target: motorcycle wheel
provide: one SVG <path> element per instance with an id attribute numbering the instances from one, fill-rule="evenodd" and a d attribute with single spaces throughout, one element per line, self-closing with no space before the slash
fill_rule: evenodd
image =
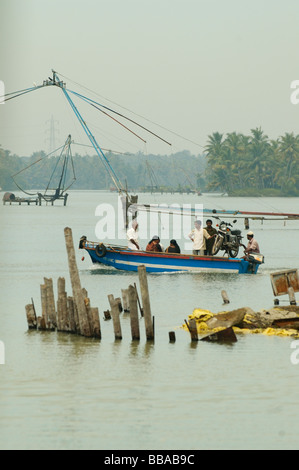
<path id="1" fill-rule="evenodd" d="M 218 235 L 217 236 L 215 239 L 215 242 L 212 249 L 212 254 L 213 256 L 217 255 L 220 250 L 222 246 L 223 240 L 223 238 Z"/>
<path id="2" fill-rule="evenodd" d="M 238 256 L 239 252 L 239 247 L 234 247 L 236 248 L 233 248 L 229 250 L 229 254 L 231 258 L 236 258 Z"/>

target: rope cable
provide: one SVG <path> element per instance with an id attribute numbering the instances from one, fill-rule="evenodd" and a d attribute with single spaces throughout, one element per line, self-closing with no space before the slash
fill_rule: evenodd
<path id="1" fill-rule="evenodd" d="M 42 84 L 42 86 L 34 87 L 24 90 L 23 90 L 19 92 L 12 93 L 4 95 L 2 96 L 4 97 L 9 96 L 13 94 L 15 95 L 10 97 L 4 100 L 4 102 L 6 102 L 13 99 L 23 95 L 39 89 L 44 87 L 43 86 Z M 16 93 L 18 94 L 15 94 Z"/>
<path id="2" fill-rule="evenodd" d="M 70 78 L 63 75 L 59 73 L 62 77 L 83 88 L 97 96 L 98 96 L 113 104 L 118 106 L 123 109 L 129 112 L 138 117 L 143 119 L 148 122 L 174 135 L 195 145 L 202 148 L 203 150 L 206 147 L 202 145 L 177 133 L 151 120 L 115 102 L 111 100 L 83 85 L 79 83 L 74 81 Z"/>
<path id="3" fill-rule="evenodd" d="M 107 110 L 114 113 L 119 116 L 131 122 L 159 139 L 170 146 L 172 145 L 172 144 L 153 132 L 148 129 L 137 122 L 126 116 L 106 106 L 80 94 L 71 90 L 67 90 L 70 92 L 86 100 L 90 101 L 90 102 L 102 107 Z"/>
<path id="4" fill-rule="evenodd" d="M 80 96 L 80 98 L 104 114 L 119 124 L 127 130 L 145 143 L 147 142 L 141 137 L 129 128 L 119 121 L 107 113 L 91 102 L 90 101 L 89 99 L 82 96 Z M 68 91 L 70 91 L 69 89 Z M 72 93 L 74 93 L 73 91 Z"/>

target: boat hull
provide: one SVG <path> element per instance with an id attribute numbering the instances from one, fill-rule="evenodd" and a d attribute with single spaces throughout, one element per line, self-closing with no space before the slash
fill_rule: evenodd
<path id="1" fill-rule="evenodd" d="M 124 248 L 105 247 L 105 253 L 97 254 L 96 245 L 92 243 L 86 242 L 84 248 L 89 254 L 93 263 L 113 267 L 119 270 L 130 271 L 138 271 L 138 266 L 145 265 L 148 273 L 164 273 L 185 272 L 198 273 L 196 272 L 219 273 L 246 274 L 257 274 L 259 264 L 253 264 L 245 260 L 222 257 L 199 256 L 180 254 L 155 253 L 139 251 L 135 251 Z"/>

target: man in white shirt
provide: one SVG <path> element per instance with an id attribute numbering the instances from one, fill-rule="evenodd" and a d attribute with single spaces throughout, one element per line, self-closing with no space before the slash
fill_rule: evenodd
<path id="1" fill-rule="evenodd" d="M 134 219 L 132 223 L 132 227 L 127 231 L 127 234 L 128 248 L 132 250 L 140 250 L 140 246 L 138 232 L 137 234 L 138 228 L 138 223 L 136 219 Z"/>
<path id="2" fill-rule="evenodd" d="M 206 240 L 213 238 L 215 236 L 210 236 L 206 230 L 202 228 L 202 223 L 200 220 L 196 220 L 194 226 L 195 224 L 195 227 L 189 235 L 189 237 L 193 242 L 193 255 L 201 255 L 199 256 L 205 255 L 206 245 Z"/>

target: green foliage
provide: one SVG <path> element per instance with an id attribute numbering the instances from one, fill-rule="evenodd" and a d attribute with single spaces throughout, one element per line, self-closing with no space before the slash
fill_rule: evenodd
<path id="1" fill-rule="evenodd" d="M 197 191 L 203 190 L 205 185 L 205 158 L 201 156 L 193 156 L 187 150 L 170 156 L 154 155 L 145 155 L 141 153 L 134 155 L 119 155 L 110 153 L 106 155 L 119 178 L 129 189 L 140 190 L 156 190 L 173 191 L 179 189 Z M 3 190 L 16 191 L 17 188 L 11 176 L 25 168 L 29 167 L 15 177 L 17 184 L 26 191 L 35 190 L 41 191 L 46 189 L 57 162 L 57 157 L 46 157 L 45 152 L 38 152 L 29 157 L 18 157 L 0 148 L 0 186 Z M 72 189 L 102 190 L 113 188 L 113 183 L 102 162 L 98 156 L 81 156 L 76 154 L 73 158 L 76 177 L 76 181 Z M 56 188 L 54 179 L 51 184 L 51 189 Z"/>
<path id="2" fill-rule="evenodd" d="M 209 136 L 205 155 L 193 156 L 187 150 L 172 155 L 116 154 L 110 153 L 106 155 L 119 178 L 129 190 L 144 191 L 195 191 L 219 191 L 234 196 L 299 196 L 299 136 L 292 133 L 287 133 L 276 140 L 270 140 L 259 127 L 251 130 L 250 136 L 234 132 L 224 135 L 216 132 Z M 38 152 L 29 157 L 20 157 L 0 148 L 0 188 L 11 191 L 18 189 L 10 177 L 38 160 L 39 162 L 17 176 L 16 181 L 24 190 L 45 190 L 57 161 L 57 157 L 46 157 L 45 152 Z M 99 156 L 81 156 L 76 154 L 73 158 L 77 182 L 71 188 L 76 189 L 98 190 L 109 189 L 114 186 Z M 55 188 L 54 180 L 51 189 Z"/>
<path id="3" fill-rule="evenodd" d="M 221 191 L 236 196 L 299 196 L 299 136 L 292 133 L 287 133 L 276 140 L 270 140 L 259 127 L 251 130 L 251 134 L 247 136 L 233 132 L 228 134 L 224 139 L 224 135 L 217 132 L 211 135 L 206 146 L 207 156 L 207 172 L 208 190 Z"/>

